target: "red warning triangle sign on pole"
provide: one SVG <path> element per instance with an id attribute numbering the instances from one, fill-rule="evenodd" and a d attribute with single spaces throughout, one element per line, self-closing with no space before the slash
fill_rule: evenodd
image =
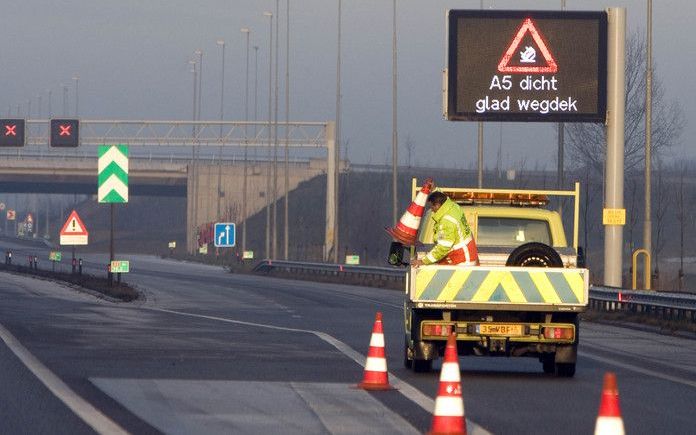
<path id="1" fill-rule="evenodd" d="M 553 56 L 531 18 L 526 18 L 506 51 L 503 55 L 498 65 L 498 71 L 502 73 L 513 73 L 517 74 L 532 73 L 556 73 L 558 70 L 558 66 Z M 536 51 L 533 47 L 529 46 L 519 49 L 524 37 L 528 32 L 541 53 L 546 65 L 538 65 L 536 57 Z M 519 61 L 520 65 L 510 65 L 514 55 L 519 52 Z"/>
<path id="2" fill-rule="evenodd" d="M 74 209 L 63 226 L 60 232 L 60 245 L 88 245 L 88 232 L 84 224 L 75 210 Z"/>

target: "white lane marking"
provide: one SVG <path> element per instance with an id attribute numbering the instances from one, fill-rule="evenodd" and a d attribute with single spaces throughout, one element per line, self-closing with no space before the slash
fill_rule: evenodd
<path id="1" fill-rule="evenodd" d="M 179 315 L 224 322 L 284 331 L 308 333 L 314 335 L 333 346 L 342 353 L 362 367 L 365 367 L 366 356 L 356 351 L 343 342 L 328 334 L 318 331 L 290 328 L 231 319 L 213 316 L 183 312 L 159 308 L 155 308 L 147 307 L 148 310 L 163 312 Z M 391 383 L 400 393 L 430 414 L 434 410 L 435 401 L 414 387 L 397 377 L 393 373 L 388 372 Z M 489 435 L 489 432 L 477 424 L 467 419 L 467 423 L 468 433 L 475 435 Z"/>
<path id="2" fill-rule="evenodd" d="M 684 385 L 696 388 L 696 382 L 691 381 L 674 376 L 669 375 L 656 371 L 625 363 L 609 358 L 603 357 L 579 350 L 578 355 L 590 359 L 612 365 L 639 373 Z"/>
<path id="3" fill-rule="evenodd" d="M 8 347 L 27 368 L 60 400 L 90 427 L 99 433 L 108 434 L 127 434 L 129 433 L 89 403 L 78 395 L 66 384 L 46 367 L 17 340 L 4 326 L 0 324 L 0 337 Z"/>

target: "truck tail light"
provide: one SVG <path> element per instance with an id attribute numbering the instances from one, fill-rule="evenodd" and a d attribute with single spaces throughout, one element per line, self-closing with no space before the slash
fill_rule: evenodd
<path id="1" fill-rule="evenodd" d="M 543 333 L 544 337 L 548 339 L 557 339 L 572 340 L 574 337 L 574 328 L 570 326 L 557 326 L 553 327 L 543 327 Z"/>
<path id="2" fill-rule="evenodd" d="M 422 334 L 425 336 L 435 336 L 448 337 L 453 330 L 453 325 L 448 324 L 423 323 L 422 328 Z"/>

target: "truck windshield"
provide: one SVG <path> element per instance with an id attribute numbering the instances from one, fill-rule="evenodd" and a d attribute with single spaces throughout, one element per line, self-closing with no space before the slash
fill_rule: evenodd
<path id="1" fill-rule="evenodd" d="M 478 216 L 477 243 L 478 246 L 518 246 L 523 243 L 532 242 L 539 242 L 552 246 L 549 226 L 546 221 L 529 219 L 509 218 L 488 217 Z"/>

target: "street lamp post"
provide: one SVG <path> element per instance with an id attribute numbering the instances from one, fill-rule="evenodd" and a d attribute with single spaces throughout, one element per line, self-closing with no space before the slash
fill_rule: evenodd
<path id="1" fill-rule="evenodd" d="M 285 115 L 286 127 L 285 131 L 284 176 L 284 259 L 288 261 L 289 241 L 289 212 L 288 208 L 289 190 L 289 113 L 290 109 L 289 92 L 290 84 L 289 79 L 290 57 L 290 0 L 287 0 L 286 5 L 286 61 L 285 94 Z"/>
<path id="2" fill-rule="evenodd" d="M 651 164 L 652 120 L 652 0 L 647 0 L 647 27 L 646 62 L 646 95 L 645 124 L 645 209 L 644 211 L 643 246 L 652 257 L 652 233 L 651 210 Z M 644 274 L 651 274 L 652 272 L 648 270 Z"/>
<path id="3" fill-rule="evenodd" d="M 477 131 L 477 143 L 478 165 L 478 177 L 477 187 L 482 189 L 483 185 L 483 165 L 484 160 L 483 156 L 484 150 L 483 151 L 484 143 L 484 126 L 482 121 L 479 121 Z M 480 9 L 483 9 L 483 0 L 480 0 Z"/>
<path id="4" fill-rule="evenodd" d="M 397 170 L 398 162 L 398 143 L 397 120 L 397 38 L 396 5 L 396 0 L 393 0 L 393 23 L 392 46 L 392 197 L 393 219 L 395 226 L 397 222 L 397 210 L 398 188 L 397 182 L 398 176 Z"/>
<path id="5" fill-rule="evenodd" d="M 276 29 L 275 36 L 275 57 L 274 61 L 275 65 L 274 98 L 275 103 L 274 108 L 274 132 L 273 161 L 273 205 L 272 226 L 273 230 L 272 235 L 272 243 L 273 259 L 277 258 L 277 201 L 278 191 L 277 187 L 278 181 L 278 95 L 279 91 L 278 84 L 278 77 L 279 65 L 278 61 L 279 45 L 279 0 L 276 0 L 276 18 L 275 25 Z"/>
<path id="6" fill-rule="evenodd" d="M 63 89 L 63 116 L 65 117 L 67 116 L 68 108 L 67 110 L 68 102 L 67 103 L 68 95 L 68 89 L 67 85 L 61 84 L 61 85 Z"/>
<path id="7" fill-rule="evenodd" d="M 78 86 L 79 82 L 79 78 L 77 74 L 71 78 L 75 81 L 75 117 L 79 117 L 79 90 Z"/>
<path id="8" fill-rule="evenodd" d="M 198 57 L 198 81 L 197 88 L 198 86 L 197 99 L 198 97 L 197 104 L 197 120 L 200 120 L 202 116 L 202 76 L 203 54 L 202 50 L 199 49 L 194 52 Z"/>
<path id="9" fill-rule="evenodd" d="M 192 201 L 191 208 L 192 234 L 194 238 L 193 242 L 194 250 L 194 254 L 197 253 L 197 241 L 196 234 L 198 210 L 197 184 L 197 177 L 198 175 L 196 170 L 197 156 L 197 147 L 192 144 L 191 180 L 192 185 L 191 188 Z M 192 67 L 191 71 L 193 74 L 193 97 L 192 106 L 193 110 L 192 117 L 194 123 L 197 119 L 198 85 L 198 73 L 197 62 L 194 60 L 190 60 L 189 63 Z M 195 140 L 197 134 L 195 124 L 192 128 L 192 138 Z"/>
<path id="10" fill-rule="evenodd" d="M 242 255 L 246 250 L 246 232 L 247 210 L 248 169 L 248 127 L 245 123 L 244 132 L 245 142 L 243 156 L 243 188 L 242 211 Z M 241 31 L 246 37 L 246 55 L 245 78 L 245 122 L 248 123 L 249 119 L 249 53 L 250 31 L 248 28 L 242 28 Z"/>
<path id="11" fill-rule="evenodd" d="M 271 240 L 270 234 L 271 228 L 271 215 L 270 210 L 271 204 L 270 200 L 271 182 L 271 163 L 272 141 L 272 137 L 271 133 L 272 129 L 272 86 L 273 46 L 273 13 L 267 11 L 262 14 L 269 18 L 269 61 L 268 106 L 268 152 L 266 190 L 266 229 L 265 258 L 271 258 L 270 244 Z"/>
<path id="12" fill-rule="evenodd" d="M 334 206 L 335 222 L 333 230 L 334 254 L 334 262 L 338 263 L 339 234 L 338 230 L 339 224 L 339 216 L 338 212 L 339 208 L 338 198 L 339 188 L 340 158 L 340 144 L 341 108 L 341 9 L 342 1 L 338 0 L 337 35 L 337 64 L 336 87 L 336 95 L 335 146 L 335 158 L 334 193 L 333 191 L 334 201 Z"/>
<path id="13" fill-rule="evenodd" d="M 220 141 L 218 161 L 217 193 L 217 206 L 216 219 L 220 220 L 221 214 L 222 181 L 222 157 L 223 149 L 222 140 L 223 128 L 222 123 L 224 116 L 224 89 L 225 67 L 225 40 L 217 40 L 217 45 L 221 46 L 222 52 L 221 80 L 220 101 L 220 105 L 219 118 L 221 123 L 220 126 Z"/>
<path id="14" fill-rule="evenodd" d="M 47 109 L 47 113 L 49 120 L 52 116 L 52 109 L 51 105 L 52 101 L 52 90 L 49 89 L 47 92 L 48 92 L 48 98 L 47 105 L 48 105 Z"/>
<path id="15" fill-rule="evenodd" d="M 41 119 L 42 117 L 42 97 L 40 93 L 38 96 L 37 94 L 38 106 L 38 118 Z"/>

